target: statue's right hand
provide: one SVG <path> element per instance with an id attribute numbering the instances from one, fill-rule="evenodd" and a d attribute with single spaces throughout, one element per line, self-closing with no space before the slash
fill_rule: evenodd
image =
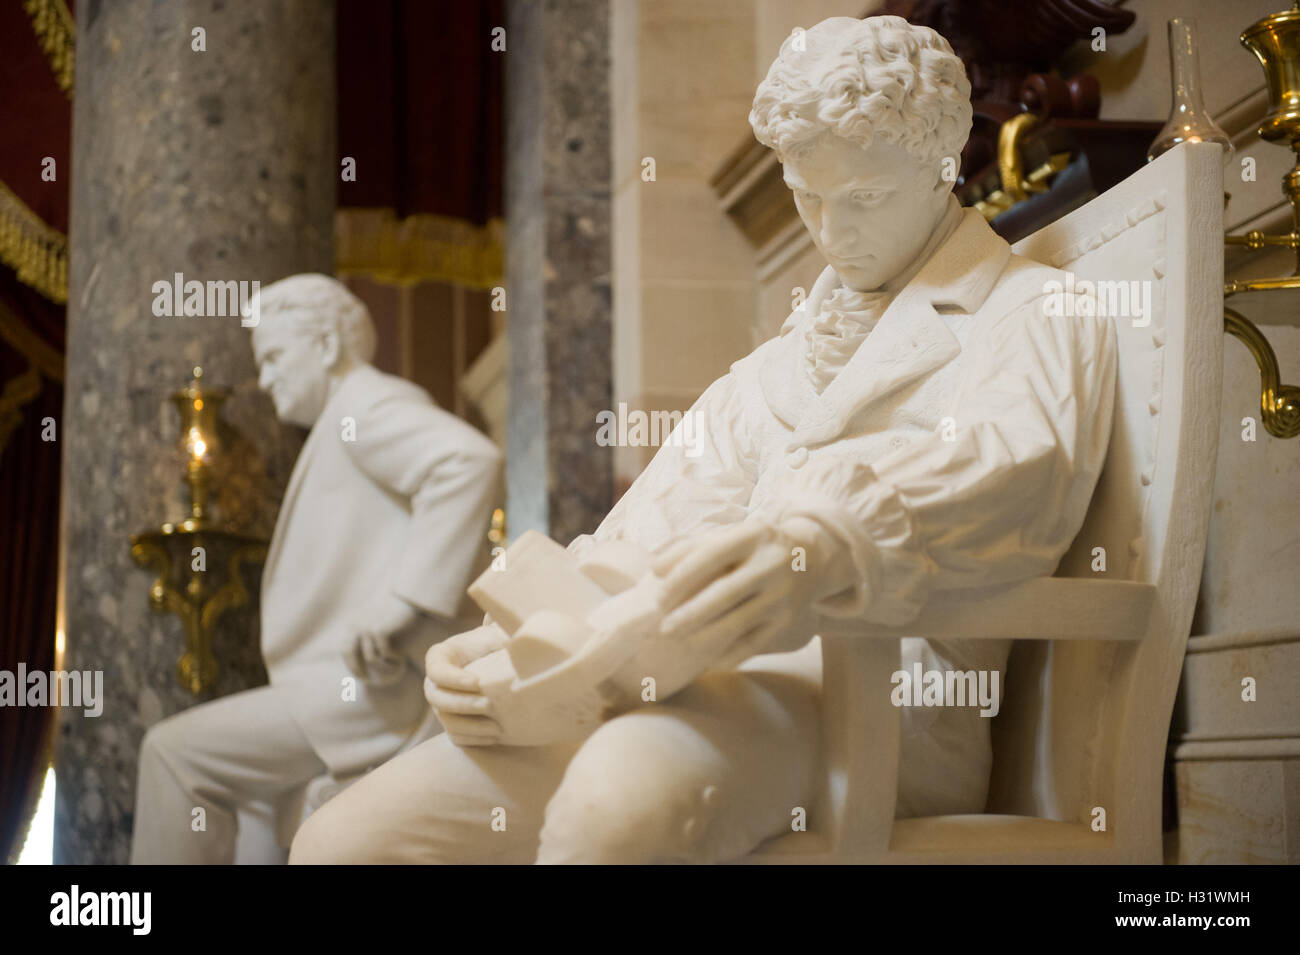
<path id="1" fill-rule="evenodd" d="M 480 692 L 479 678 L 464 668 L 476 660 L 505 646 L 509 637 L 497 624 L 489 624 L 454 636 L 432 646 L 426 655 L 425 695 L 448 734 L 457 745 L 491 745 L 499 741 L 502 729 L 494 718 L 491 700 Z"/>
<path id="2" fill-rule="evenodd" d="M 464 668 L 471 663 L 507 645 L 508 635 L 496 623 L 488 623 L 474 629 L 453 636 L 431 646 L 425 657 L 426 675 L 429 682 L 445 689 L 475 693 L 480 689 L 478 677 Z"/>

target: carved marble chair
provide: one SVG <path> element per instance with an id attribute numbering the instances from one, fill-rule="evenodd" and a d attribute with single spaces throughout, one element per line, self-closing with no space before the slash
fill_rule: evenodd
<path id="1" fill-rule="evenodd" d="M 828 620 L 821 631 L 825 709 L 826 778 L 820 805 L 809 808 L 808 831 L 773 838 L 746 862 L 1029 863 L 1158 863 L 1162 860 L 1161 787 L 1168 729 L 1195 603 L 1207 536 L 1219 430 L 1222 365 L 1222 153 L 1216 144 L 1191 144 L 1174 149 L 1104 194 L 1016 245 L 1016 252 L 1073 272 L 1081 279 L 1152 282 L 1150 324 L 1116 317 L 1119 359 L 1114 426 L 1107 459 L 1083 527 L 1054 576 L 929 607 L 906 631 L 938 639 L 1016 639 L 1007 668 L 1003 706 L 993 725 L 994 765 L 986 814 L 895 819 L 899 711 L 890 703 L 890 675 L 899 668 L 899 631 L 880 628 L 878 640 L 852 637 Z M 1106 572 L 1091 570 L 1097 547 L 1105 548 Z"/>

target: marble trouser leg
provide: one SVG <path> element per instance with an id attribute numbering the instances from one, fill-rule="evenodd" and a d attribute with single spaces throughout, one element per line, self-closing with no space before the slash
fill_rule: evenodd
<path id="1" fill-rule="evenodd" d="M 289 860 L 291 864 L 511 864 L 533 862 L 545 803 L 557 787 L 576 746 L 527 747 L 458 747 L 443 733 L 375 768 L 309 816 L 294 838 Z"/>
<path id="2" fill-rule="evenodd" d="M 609 721 L 579 747 L 456 747 L 444 734 L 373 770 L 310 817 L 296 836 L 290 858 L 291 863 L 460 863 L 725 861 L 745 854 L 768 837 L 788 830 L 795 806 L 809 807 L 815 790 L 820 745 L 817 681 L 792 673 L 750 670 L 708 676 L 669 701 Z"/>
<path id="3" fill-rule="evenodd" d="M 546 810 L 537 861 L 543 863 L 633 864 L 726 862 L 742 857 L 768 838 L 789 831 L 795 808 L 810 811 L 818 785 L 820 750 L 818 693 L 809 684 L 787 675 L 750 671 L 706 676 L 663 705 L 645 707 L 605 724 L 586 741 L 569 766 Z"/>
<path id="4" fill-rule="evenodd" d="M 327 770 L 295 722 L 280 690 L 270 686 L 234 694 L 187 710 L 153 726 L 145 736 L 140 755 L 131 862 L 138 864 L 173 863 L 229 864 L 234 858 L 237 806 L 256 799 L 273 802 Z M 204 829 L 195 832 L 196 808 L 203 808 Z"/>

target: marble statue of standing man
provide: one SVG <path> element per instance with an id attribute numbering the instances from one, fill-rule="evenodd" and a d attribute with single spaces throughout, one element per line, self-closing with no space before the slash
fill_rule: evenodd
<path id="1" fill-rule="evenodd" d="M 486 533 L 499 478 L 501 455 L 491 441 L 453 415 L 437 407 L 420 387 L 372 367 L 376 336 L 365 305 L 335 279 L 322 275 L 295 275 L 260 290 L 252 341 L 260 382 L 284 422 L 311 429 L 288 483 L 266 561 L 261 590 L 261 639 L 270 685 L 205 703 L 156 724 L 146 735 L 141 751 L 132 851 L 133 863 L 231 862 L 235 849 L 237 810 L 255 800 L 292 814 L 305 784 L 326 773 L 343 780 L 381 763 L 414 737 L 437 729 L 422 692 L 424 654 L 430 645 L 477 622 L 464 596 L 466 585 L 487 561 Z M 286 845 L 298 819 L 283 818 L 278 826 Z M 204 828 L 191 826 L 197 808 L 204 809 Z"/>
<path id="2" fill-rule="evenodd" d="M 697 441 L 666 443 L 592 536 L 569 546 L 576 557 L 616 543 L 652 553 L 659 604 L 659 629 L 646 639 L 689 677 L 680 693 L 609 717 L 584 738 L 514 746 L 501 718 L 510 698 L 489 696 L 474 667 L 504 645 L 504 630 L 492 622 L 433 647 L 428 657 L 429 696 L 448 732 L 390 761 L 314 814 L 294 842 L 291 862 L 713 862 L 737 859 L 790 827 L 792 807 L 813 805 L 820 782 L 820 643 L 814 638 L 816 613 L 902 627 L 947 593 L 1051 574 L 1081 525 L 1109 442 L 1116 358 L 1113 329 L 1106 318 L 1055 318 L 1047 300 L 1064 273 L 1016 255 L 975 210 L 962 210 L 951 192 L 958 157 L 971 128 L 970 86 L 961 63 L 941 35 L 895 17 L 833 18 L 788 38 L 755 95 L 750 121 L 759 140 L 776 151 L 810 237 L 829 265 L 775 337 L 733 365 L 691 408 Z M 992 756 L 988 720 L 969 706 L 903 712 L 897 814 L 907 816 L 984 811 Z M 902 640 L 903 665 L 941 671 L 1002 669 L 1009 643 L 928 642 L 920 636 Z"/>

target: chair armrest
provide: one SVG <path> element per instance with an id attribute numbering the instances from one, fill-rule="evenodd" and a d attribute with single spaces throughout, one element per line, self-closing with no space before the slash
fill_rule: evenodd
<path id="1" fill-rule="evenodd" d="M 1147 634 L 1156 588 L 1140 582 L 1046 577 L 1032 579 L 1009 587 L 935 593 L 918 617 L 902 627 L 887 627 L 853 618 L 821 617 L 817 632 L 826 637 L 886 637 L 921 636 L 927 639 L 1012 639 L 1138 641 Z"/>

